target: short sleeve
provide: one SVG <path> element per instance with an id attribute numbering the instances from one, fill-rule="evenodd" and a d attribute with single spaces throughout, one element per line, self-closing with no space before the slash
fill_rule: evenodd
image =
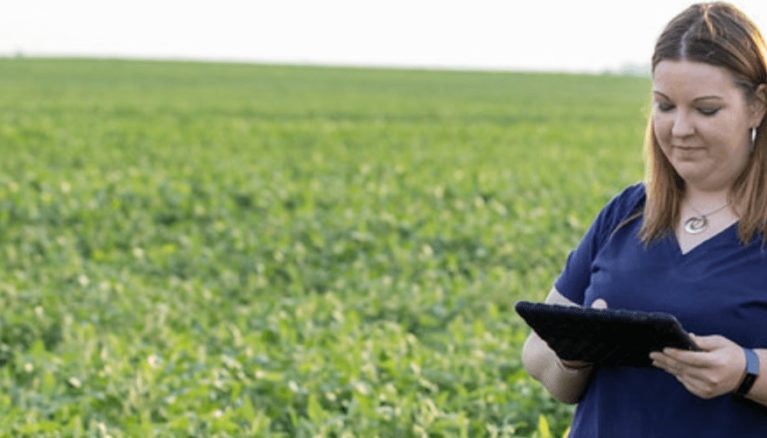
<path id="1" fill-rule="evenodd" d="M 606 242 L 612 232 L 620 223 L 631 215 L 641 204 L 645 197 L 644 185 L 640 183 L 628 187 L 606 204 L 589 228 L 577 247 L 569 254 L 563 270 L 555 283 L 555 288 L 564 296 L 575 303 L 584 304 L 584 294 L 589 285 L 592 271 L 592 264 L 601 248 Z"/>

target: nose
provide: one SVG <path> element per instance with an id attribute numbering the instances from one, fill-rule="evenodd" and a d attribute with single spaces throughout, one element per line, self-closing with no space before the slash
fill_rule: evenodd
<path id="1" fill-rule="evenodd" d="M 672 135 L 675 137 L 686 137 L 692 135 L 694 132 L 694 127 L 692 122 L 689 117 L 690 116 L 684 115 L 682 111 L 678 111 L 676 116 L 674 122 L 672 129 Z"/>

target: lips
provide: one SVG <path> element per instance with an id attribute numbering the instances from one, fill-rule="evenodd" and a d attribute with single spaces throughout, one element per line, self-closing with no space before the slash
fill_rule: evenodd
<path id="1" fill-rule="evenodd" d="M 696 150 L 703 149 L 703 147 L 690 146 L 686 146 L 674 145 L 673 147 L 677 149 L 686 150 Z"/>

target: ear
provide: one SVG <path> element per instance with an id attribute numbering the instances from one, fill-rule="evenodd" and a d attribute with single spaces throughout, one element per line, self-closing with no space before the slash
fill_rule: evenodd
<path id="1" fill-rule="evenodd" d="M 759 85 L 755 91 L 753 99 L 750 105 L 751 107 L 751 122 L 749 126 L 756 127 L 760 126 L 767 112 L 767 84 L 764 83 Z"/>

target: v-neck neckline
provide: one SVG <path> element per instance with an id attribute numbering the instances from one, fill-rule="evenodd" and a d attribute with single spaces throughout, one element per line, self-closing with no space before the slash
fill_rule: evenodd
<path id="1" fill-rule="evenodd" d="M 730 233 L 733 228 L 739 224 L 739 220 L 737 220 L 717 233 L 702 241 L 690 249 L 686 252 L 683 252 L 678 238 L 676 232 L 671 232 L 673 246 L 678 257 L 687 258 L 691 254 L 697 251 L 702 247 L 710 245 L 712 241 L 721 240 L 722 237 Z"/>

